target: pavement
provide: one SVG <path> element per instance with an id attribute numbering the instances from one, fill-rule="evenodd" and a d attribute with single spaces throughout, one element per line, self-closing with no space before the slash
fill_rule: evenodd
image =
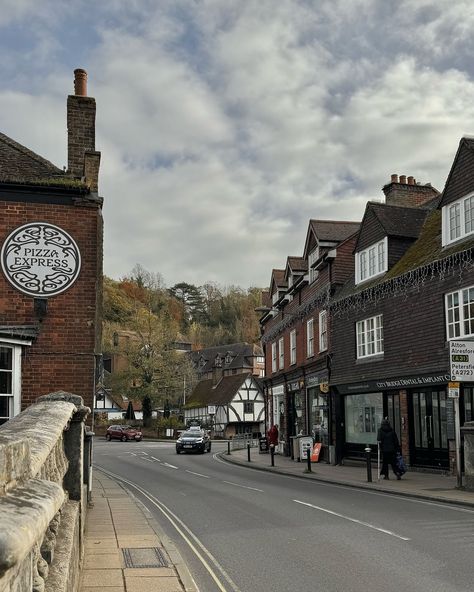
<path id="1" fill-rule="evenodd" d="M 80 592 L 196 592 L 197 588 L 185 564 L 173 543 L 164 533 L 143 504 L 117 482 L 95 470 L 92 497 L 92 505 L 88 510 L 85 533 L 85 555 Z M 231 451 L 230 456 L 225 452 L 218 454 L 222 459 L 252 469 L 278 473 L 300 478 L 377 491 L 444 503 L 461 505 L 474 508 L 474 493 L 456 488 L 456 477 L 448 475 L 414 471 L 408 471 L 399 482 L 391 473 L 389 480 L 377 480 L 377 465 L 372 466 L 372 482 L 368 482 L 366 463 L 351 463 L 335 466 L 323 462 L 313 463 L 309 473 L 306 461 L 301 462 L 276 454 L 272 468 L 270 453 L 260 453 L 257 448 L 251 448 L 249 463 L 247 449 Z"/>

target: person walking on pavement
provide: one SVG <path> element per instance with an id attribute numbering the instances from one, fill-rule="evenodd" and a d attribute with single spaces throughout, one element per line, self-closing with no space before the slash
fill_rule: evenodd
<path id="1" fill-rule="evenodd" d="M 380 475 L 385 479 L 389 479 L 389 472 L 388 465 L 390 464 L 394 473 L 399 481 L 401 479 L 401 475 L 398 470 L 396 463 L 396 455 L 400 450 L 400 444 L 396 433 L 391 426 L 389 421 L 386 417 L 382 422 L 378 434 L 377 439 L 380 445 L 380 449 L 382 453 L 382 467 Z"/>
<path id="2" fill-rule="evenodd" d="M 271 428 L 268 431 L 267 435 L 269 443 L 269 444 L 273 444 L 275 447 L 278 446 L 278 439 L 279 435 L 277 426 L 273 424 Z"/>

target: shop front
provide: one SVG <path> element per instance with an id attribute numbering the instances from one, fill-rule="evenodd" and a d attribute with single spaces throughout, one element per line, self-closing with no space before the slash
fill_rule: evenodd
<path id="1" fill-rule="evenodd" d="M 271 425 L 275 425 L 277 427 L 279 435 L 279 442 L 276 451 L 277 453 L 284 454 L 286 437 L 285 410 L 285 389 L 283 384 L 272 387 L 270 390 L 272 401 L 272 411 L 271 416 Z"/>
<path id="2" fill-rule="evenodd" d="M 307 429 L 307 433 L 311 435 L 315 443 L 322 443 L 320 459 L 329 461 L 329 447 L 331 443 L 331 410 L 327 371 L 326 372 L 306 377 L 306 392 L 308 424 Z"/>
<path id="3" fill-rule="evenodd" d="M 447 384 L 450 377 L 446 374 L 435 375 L 431 374 L 370 381 L 354 384 L 337 386 L 339 400 L 337 424 L 340 434 L 339 441 L 342 448 L 342 457 L 361 458 L 364 454 L 364 448 L 369 444 L 375 452 L 377 445 L 377 435 L 382 419 L 387 417 L 397 433 L 399 440 L 411 466 L 441 469 L 449 469 L 449 459 L 450 441 L 454 440 L 454 406 L 447 396 Z"/>

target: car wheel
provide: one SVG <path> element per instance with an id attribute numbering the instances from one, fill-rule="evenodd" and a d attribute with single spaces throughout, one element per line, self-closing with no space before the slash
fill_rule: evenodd
<path id="1" fill-rule="evenodd" d="M 111 441 L 111 439 L 112 439 L 110 434 L 106 434 L 106 436 L 105 436 L 107 441 Z"/>
<path id="2" fill-rule="evenodd" d="M 141 436 L 140 438 L 139 438 L 134 439 L 138 442 L 142 441 L 142 440 Z"/>
<path id="3" fill-rule="evenodd" d="M 121 438 L 122 442 L 126 442 L 128 439 L 126 435 L 123 435 Z"/>

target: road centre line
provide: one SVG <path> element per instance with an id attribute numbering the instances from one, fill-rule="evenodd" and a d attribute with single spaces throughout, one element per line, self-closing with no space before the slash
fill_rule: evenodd
<path id="1" fill-rule="evenodd" d="M 186 470 L 186 472 L 200 477 L 206 478 L 210 478 L 210 476 L 209 476 L 195 472 L 188 470 Z"/>
<path id="2" fill-rule="evenodd" d="M 260 492 L 264 492 L 265 491 L 257 488 L 246 486 L 232 482 L 228 481 L 223 481 L 223 483 L 224 483 L 238 487 L 256 491 Z"/>
<path id="3" fill-rule="evenodd" d="M 383 533 L 405 541 L 410 541 L 411 539 L 397 534 L 391 531 L 377 527 L 369 523 L 332 511 L 328 509 L 298 500 L 293 500 L 294 502 L 338 517 L 355 523 Z"/>
<path id="4" fill-rule="evenodd" d="M 219 580 L 218 577 L 203 555 L 207 555 L 210 561 L 221 574 L 234 592 L 241 592 L 240 590 L 216 559 L 201 542 L 191 530 L 185 525 L 183 521 L 164 504 L 148 492 L 130 481 L 99 466 L 95 467 L 106 475 L 124 483 L 137 490 L 155 506 L 168 520 L 182 537 L 201 562 L 221 592 L 228 592 Z M 201 549 L 202 553 L 199 551 L 198 547 Z"/>
<path id="5" fill-rule="evenodd" d="M 169 467 L 169 468 L 178 469 L 178 467 L 173 465 L 166 462 L 164 462 L 163 465 Z"/>
<path id="6" fill-rule="evenodd" d="M 161 462 L 161 460 L 156 458 L 157 457 L 152 456 L 151 457 L 154 461 Z"/>

